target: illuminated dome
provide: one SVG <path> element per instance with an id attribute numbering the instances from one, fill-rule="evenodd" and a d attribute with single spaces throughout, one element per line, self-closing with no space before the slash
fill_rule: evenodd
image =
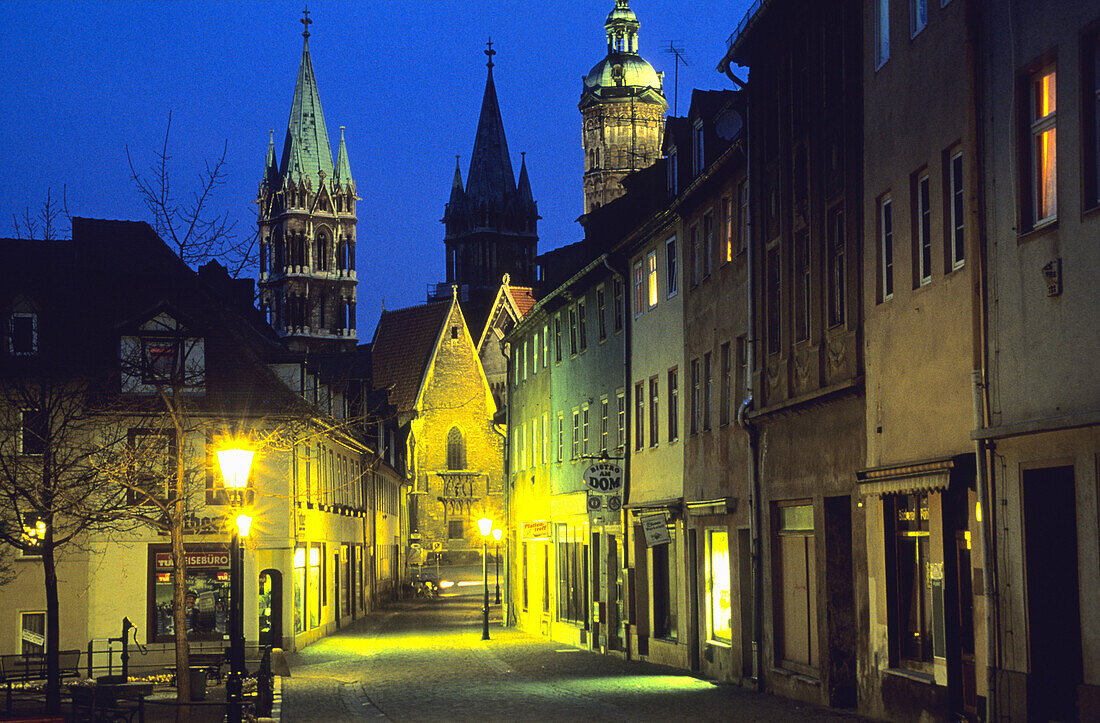
<path id="1" fill-rule="evenodd" d="M 609 88 L 617 86 L 628 86 L 661 89 L 663 85 L 661 78 L 649 62 L 634 53 L 611 53 L 592 68 L 584 79 L 585 90 L 600 87 Z"/>
<path id="2" fill-rule="evenodd" d="M 639 100 L 658 104 L 667 107 L 663 91 L 663 75 L 655 70 L 652 65 L 638 54 L 638 32 L 640 24 L 635 14 L 630 8 L 627 0 L 616 0 L 615 5 L 608 15 L 604 24 L 607 41 L 607 55 L 590 70 L 584 78 L 580 104 L 582 109 L 593 103 L 617 98 Z"/>
<path id="3" fill-rule="evenodd" d="M 605 22 L 605 28 L 617 23 L 628 23 L 639 24 L 636 15 L 629 7 L 628 0 L 618 0 L 615 7 L 609 13 Z"/>

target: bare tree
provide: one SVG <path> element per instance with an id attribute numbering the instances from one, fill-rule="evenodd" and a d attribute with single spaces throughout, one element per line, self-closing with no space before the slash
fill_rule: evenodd
<path id="1" fill-rule="evenodd" d="M 63 186 L 62 200 L 59 204 L 52 196 L 52 188 L 48 188 L 45 199 L 36 213 L 28 206 L 24 208 L 22 214 L 12 214 L 13 235 L 17 238 L 36 240 L 49 240 L 68 239 L 71 234 L 71 217 L 68 211 L 65 191 Z M 62 225 L 63 219 L 68 221 L 68 227 Z"/>
<path id="2" fill-rule="evenodd" d="M 231 276 L 237 277 L 257 263 L 257 230 L 240 237 L 236 232 L 236 222 L 228 211 L 218 214 L 213 208 L 217 189 L 225 184 L 227 172 L 226 167 L 227 139 L 220 154 L 215 161 L 206 160 L 195 189 L 181 196 L 174 186 L 170 168 L 171 154 L 169 148 L 172 116 L 170 111 L 161 148 L 154 152 L 154 160 L 146 172 L 136 170 L 128 145 L 126 152 L 133 182 L 152 218 L 152 225 L 159 236 L 168 243 L 182 260 L 194 269 L 214 257 L 225 265 Z"/>

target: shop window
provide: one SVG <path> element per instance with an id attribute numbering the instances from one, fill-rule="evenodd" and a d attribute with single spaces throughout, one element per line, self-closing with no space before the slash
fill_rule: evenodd
<path id="1" fill-rule="evenodd" d="M 542 546 L 542 613 L 549 613 L 550 609 L 550 544 L 545 542 Z"/>
<path id="2" fill-rule="evenodd" d="M 819 665 L 816 564 L 814 529 L 814 509 L 809 503 L 783 503 L 775 507 L 775 519 L 776 601 L 775 607 L 776 647 L 776 660 L 783 668 L 814 675 Z"/>
<path id="3" fill-rule="evenodd" d="M 193 640 L 221 641 L 228 633 L 230 554 L 227 548 L 223 546 L 190 547 L 185 551 L 186 587 L 184 603 L 188 639 Z M 151 582 L 153 602 L 150 639 L 154 642 L 168 642 L 174 639 L 175 621 L 173 615 L 174 569 L 169 545 L 151 545 L 149 549 L 154 578 Z"/>
<path id="4" fill-rule="evenodd" d="M 585 559 L 586 555 L 586 547 L 583 543 L 583 529 L 575 527 L 571 528 L 565 524 L 557 524 L 557 555 L 558 585 L 557 614 L 559 620 L 582 624 L 587 618 L 587 597 L 585 593 L 586 569 Z"/>
<path id="5" fill-rule="evenodd" d="M 730 570 L 728 535 L 727 530 L 706 530 L 706 631 L 708 640 L 728 644 L 732 642 L 731 631 L 732 620 Z"/>
<path id="6" fill-rule="evenodd" d="M 884 514 L 886 519 L 888 562 L 891 568 L 887 575 L 890 612 L 890 661 L 893 666 L 932 672 L 932 609 L 931 605 L 929 499 L 928 493 L 917 493 L 905 495 L 893 495 L 884 499 Z"/>
<path id="7" fill-rule="evenodd" d="M 309 624 L 310 630 L 320 625 L 323 587 L 322 572 L 322 547 L 317 545 L 310 545 L 308 552 L 308 563 L 309 561 L 307 588 L 307 602 L 309 613 Z"/>
<path id="8" fill-rule="evenodd" d="M 673 640 L 677 639 L 677 573 L 678 567 L 675 552 L 675 532 L 670 529 L 671 542 L 652 547 L 653 623 L 654 637 Z"/>
<path id="9" fill-rule="evenodd" d="M 20 612 L 20 653 L 24 655 L 41 654 L 45 653 L 46 613 L 42 611 Z"/>

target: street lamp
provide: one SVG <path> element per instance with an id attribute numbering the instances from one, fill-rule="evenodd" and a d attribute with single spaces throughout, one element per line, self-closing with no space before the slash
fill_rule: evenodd
<path id="1" fill-rule="evenodd" d="M 232 493 L 236 523 L 232 539 L 230 573 L 230 671 L 226 683 L 226 690 L 228 706 L 228 720 L 232 723 L 240 723 L 242 716 L 242 695 L 244 668 L 243 601 L 243 590 L 241 550 L 240 538 L 247 536 L 253 519 L 240 509 L 241 492 L 247 486 L 248 476 L 254 453 L 251 449 L 235 447 L 217 451 L 225 487 Z"/>
<path id="2" fill-rule="evenodd" d="M 499 583 L 500 577 L 500 542 L 503 532 L 499 527 L 492 530 L 492 535 L 496 543 L 496 556 L 495 560 L 496 564 L 496 577 L 495 600 L 495 604 L 499 605 L 501 602 L 500 587 Z"/>
<path id="3" fill-rule="evenodd" d="M 483 546 L 483 589 L 484 593 L 483 612 L 483 623 L 482 640 L 489 640 L 489 602 L 487 580 L 487 540 L 492 530 L 493 522 L 489 517 L 484 517 L 478 520 L 478 526 L 482 536 Z"/>

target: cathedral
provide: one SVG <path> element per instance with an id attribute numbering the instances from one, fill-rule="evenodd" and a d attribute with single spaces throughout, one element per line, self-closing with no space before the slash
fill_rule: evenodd
<path id="1" fill-rule="evenodd" d="M 304 12 L 303 50 L 281 157 L 276 157 L 273 132 L 257 197 L 260 251 L 259 285 L 261 309 L 286 346 L 292 351 L 328 352 L 351 351 L 356 348 L 356 195 L 342 126 L 335 165 L 334 163 L 309 50 L 309 11 Z"/>
<path id="2" fill-rule="evenodd" d="M 663 91 L 663 76 L 638 54 L 638 32 L 640 24 L 626 0 L 616 0 L 615 6 L 608 15 L 604 25 L 607 41 L 607 55 L 584 76 L 581 97 L 578 106 L 582 115 L 582 144 L 585 156 L 583 181 L 585 214 L 624 194 L 621 182 L 629 173 L 649 167 L 661 156 L 665 115 L 669 107 Z"/>

